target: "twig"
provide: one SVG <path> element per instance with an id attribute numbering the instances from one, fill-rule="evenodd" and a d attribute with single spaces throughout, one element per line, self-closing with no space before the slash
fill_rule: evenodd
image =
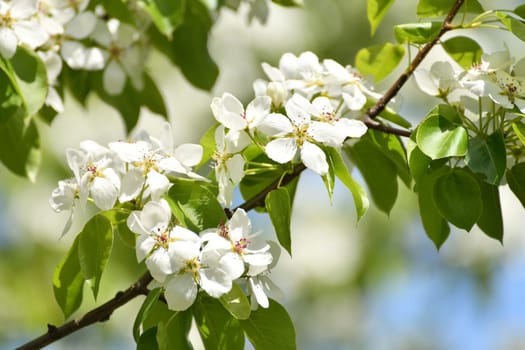
<path id="1" fill-rule="evenodd" d="M 27 350 L 40 349 L 80 329 L 95 323 L 108 320 L 114 310 L 124 305 L 139 295 L 147 295 L 148 291 L 147 286 L 153 277 L 147 272 L 135 282 L 135 283 L 126 290 L 117 293 L 114 298 L 94 309 L 77 319 L 68 322 L 58 327 L 52 325 L 48 325 L 48 332 L 19 347 L 15 350 Z"/>
<path id="2" fill-rule="evenodd" d="M 465 0 L 457 0 L 454 4 L 443 22 L 440 30 L 437 36 L 432 41 L 428 43 L 421 49 L 419 51 L 410 64 L 407 70 L 402 74 L 399 77 L 380 99 L 377 102 L 377 103 L 366 112 L 365 120 L 370 120 L 375 118 L 383 111 L 386 106 L 396 95 L 430 51 L 439 41 L 444 34 L 453 28 L 451 24 L 453 19 L 457 14 L 464 1 Z"/>

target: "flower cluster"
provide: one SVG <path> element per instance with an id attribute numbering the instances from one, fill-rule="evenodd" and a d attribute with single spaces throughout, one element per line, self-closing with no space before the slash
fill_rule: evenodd
<path id="1" fill-rule="evenodd" d="M 156 283 L 164 288 L 166 300 L 170 309 L 183 311 L 192 305 L 200 288 L 213 297 L 218 298 L 230 291 L 234 282 L 244 284 L 252 297 L 252 308 L 269 306 L 268 296 L 278 295 L 279 289 L 268 279 L 269 270 L 277 261 L 277 255 L 268 242 L 256 239 L 252 233 L 250 220 L 244 210 L 238 208 L 229 221 L 215 228 L 208 229 L 198 234 L 181 226 L 173 216 L 168 202 L 163 198 L 172 185 L 172 178 L 182 177 L 199 181 L 209 181 L 192 170 L 202 159 L 203 147 L 196 144 L 184 144 L 174 147 L 169 123 L 165 123 L 163 135 L 157 139 L 141 131 L 131 140 L 111 142 L 106 148 L 93 141 L 83 141 L 78 149 L 67 149 L 67 162 L 75 177 L 59 181 L 58 186 L 52 193 L 50 203 L 55 212 L 70 210 L 71 214 L 63 234 L 70 229 L 75 208 L 91 202 L 100 210 L 109 210 L 115 207 L 123 208 L 126 203 L 137 209 L 130 212 L 127 222 L 129 229 L 136 234 L 136 255 L 139 262 L 144 261 Z"/>
<path id="2" fill-rule="evenodd" d="M 128 77 L 136 89 L 141 90 L 143 86 L 143 63 L 148 52 L 141 34 L 137 29 L 114 18 L 109 19 L 101 6 L 97 6 L 94 12 L 88 9 L 89 0 L 20 0 L 12 1 L 0 0 L 0 55 L 7 59 L 14 57 L 18 46 L 26 46 L 38 54 L 46 66 L 49 88 L 45 104 L 59 112 L 63 112 L 63 104 L 61 96 L 57 91 L 58 81 L 64 62 L 71 68 L 93 71 L 103 70 L 103 86 L 108 94 L 115 95 L 122 93 Z"/>
<path id="3" fill-rule="evenodd" d="M 254 86 L 256 96 L 245 108 L 236 97 L 228 93 L 213 99 L 211 106 L 215 118 L 221 125 L 216 131 L 215 171 L 220 193 L 219 197 L 222 203 L 227 206 L 231 205 L 234 187 L 243 179 L 245 160 L 242 156 L 242 151 L 253 142 L 262 148 L 270 159 L 281 164 L 300 161 L 308 168 L 322 176 L 328 173 L 329 167 L 323 147 L 330 147 L 340 149 L 346 138 L 359 138 L 368 131 L 366 126 L 362 121 L 352 118 L 358 115 L 364 107 L 368 98 L 378 98 L 376 94 L 367 87 L 358 72 L 351 67 L 344 67 L 330 58 L 320 62 L 317 56 L 311 52 L 304 52 L 298 56 L 288 53 L 281 57 L 278 68 L 263 63 L 262 67 L 270 81 L 260 80 L 255 81 Z"/>
<path id="4" fill-rule="evenodd" d="M 513 60 L 508 50 L 483 55 L 479 63 L 466 70 L 453 67 L 451 63 L 444 61 L 436 61 L 429 70 L 419 69 L 415 74 L 416 82 L 421 90 L 429 95 L 438 97 L 449 103 L 460 104 L 465 110 L 465 114 L 472 119 L 484 118 L 488 112 L 500 108 L 510 113 L 525 113 L 525 58 L 513 64 Z M 496 108 L 489 107 L 492 103 Z"/>

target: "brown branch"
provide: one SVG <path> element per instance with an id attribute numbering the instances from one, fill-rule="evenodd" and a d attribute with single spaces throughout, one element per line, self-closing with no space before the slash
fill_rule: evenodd
<path id="1" fill-rule="evenodd" d="M 419 51 L 410 64 L 407 70 L 402 74 L 399 77 L 381 98 L 377 102 L 377 103 L 366 112 L 365 121 L 374 119 L 383 111 L 386 106 L 396 95 L 423 60 L 431 50 L 440 40 L 444 34 L 454 28 L 451 24 L 465 0 L 457 0 L 454 4 L 443 22 L 440 30 L 437 36 L 432 41 L 428 43 L 421 49 Z"/>
<path id="2" fill-rule="evenodd" d="M 148 292 L 147 286 L 153 277 L 147 272 L 126 290 L 117 293 L 114 298 L 94 309 L 77 319 L 68 322 L 58 327 L 52 325 L 48 325 L 48 331 L 41 336 L 17 348 L 16 350 L 27 350 L 40 349 L 80 329 L 95 323 L 105 321 L 109 319 L 113 311 L 127 303 L 131 300 L 140 295 L 146 295 Z"/>
<path id="3" fill-rule="evenodd" d="M 148 293 L 147 284 L 152 280 L 152 276 L 147 272 L 136 282 L 126 290 L 119 293 L 112 299 L 75 320 L 70 321 L 58 327 L 48 324 L 48 331 L 40 337 L 36 338 L 17 348 L 17 350 L 28 350 L 39 349 L 56 341 L 80 329 L 95 323 L 108 320 L 114 311 L 139 295 L 144 295 Z M 401 136 L 410 136 L 411 131 L 394 128 L 384 125 L 374 120 L 384 109 L 391 99 L 396 96 L 401 88 L 430 51 L 439 41 L 443 34 L 452 29 L 451 23 L 465 0 L 457 0 L 443 22 L 441 29 L 436 38 L 427 44 L 420 50 L 411 63 L 407 71 L 402 74 L 379 100 L 366 113 L 364 120 L 365 124 L 370 128 Z M 306 167 L 301 163 L 291 172 L 287 174 L 281 179 L 277 180 L 268 186 L 255 196 L 232 210 L 224 209 L 230 218 L 235 209 L 241 208 L 248 211 L 260 206 L 264 206 L 266 195 L 280 185 L 286 185 L 296 178 Z"/>

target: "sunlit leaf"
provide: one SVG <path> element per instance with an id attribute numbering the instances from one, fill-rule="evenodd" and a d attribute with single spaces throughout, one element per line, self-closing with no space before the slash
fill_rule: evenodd
<path id="1" fill-rule="evenodd" d="M 433 159 L 465 155 L 467 151 L 468 139 L 468 135 L 466 129 L 460 125 L 452 123 L 449 119 L 444 116 L 439 114 L 432 113 L 418 126 L 416 137 L 417 144 L 421 151 Z"/>
<path id="2" fill-rule="evenodd" d="M 394 3 L 394 0 L 367 0 L 367 14 L 368 20 L 370 24 L 371 30 L 371 34 L 374 35 L 375 31 L 386 14 L 391 5 Z"/>
<path id="3" fill-rule="evenodd" d="M 385 44 L 373 46 L 359 50 L 355 59 L 355 67 L 364 75 L 371 75 L 377 82 L 383 79 L 395 69 L 404 56 L 405 50 L 404 45 L 396 45 L 389 43 L 385 43 Z"/>
<path id="4" fill-rule="evenodd" d="M 442 42 L 442 45 L 445 50 L 462 68 L 466 69 L 470 69 L 472 65 L 480 61 L 483 51 L 479 44 L 474 40 L 468 37 L 461 36 L 457 36 Z"/>
<path id="5" fill-rule="evenodd" d="M 419 0 L 417 7 L 417 16 L 421 18 L 430 17 L 437 17 L 442 16 L 448 14 L 448 13 L 454 4 L 456 0 Z M 460 10 L 461 11 L 465 11 L 471 13 L 480 13 L 484 12 L 483 8 L 477 0 L 465 0 L 465 1 Z"/>
<path id="6" fill-rule="evenodd" d="M 496 11 L 496 15 L 500 20 L 503 25 L 512 33 L 518 38 L 523 41 L 525 41 L 525 23 L 503 12 Z"/>
<path id="7" fill-rule="evenodd" d="M 182 23 L 186 0 L 142 0 L 138 2 L 146 11 L 161 33 L 170 38 L 175 28 Z"/>
<path id="8" fill-rule="evenodd" d="M 82 273 L 85 279 L 91 287 L 95 298 L 97 297 L 102 274 L 105 268 L 111 252 L 113 244 L 113 234 L 111 224 L 107 218 L 101 214 L 97 214 L 90 219 L 79 235 L 78 250 L 79 263 L 81 268 Z"/>
<path id="9" fill-rule="evenodd" d="M 402 24 L 394 26 L 394 34 L 397 42 L 402 44 L 407 42 L 415 44 L 423 44 L 431 41 L 437 36 L 440 31 L 441 27 L 441 22 L 424 22 L 422 23 L 414 23 Z"/>
<path id="10" fill-rule="evenodd" d="M 187 310 L 182 312 L 174 312 L 172 316 L 168 320 L 159 322 L 156 338 L 159 345 L 159 349 L 163 349 L 192 350 L 193 348 L 188 339 L 188 335 L 191 327 L 192 316 L 191 311 Z"/>
<path id="11" fill-rule="evenodd" d="M 513 124 L 512 122 L 512 127 L 516 135 L 522 143 L 524 146 L 525 144 L 525 124 L 521 122 L 514 122 Z"/>

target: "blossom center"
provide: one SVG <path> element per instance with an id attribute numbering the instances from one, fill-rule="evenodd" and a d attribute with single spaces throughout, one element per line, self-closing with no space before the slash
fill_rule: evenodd
<path id="1" fill-rule="evenodd" d="M 232 248 L 233 250 L 239 254 L 242 254 L 245 249 L 247 248 L 250 243 L 250 241 L 246 238 L 241 238 L 241 239 L 235 242 Z"/>

